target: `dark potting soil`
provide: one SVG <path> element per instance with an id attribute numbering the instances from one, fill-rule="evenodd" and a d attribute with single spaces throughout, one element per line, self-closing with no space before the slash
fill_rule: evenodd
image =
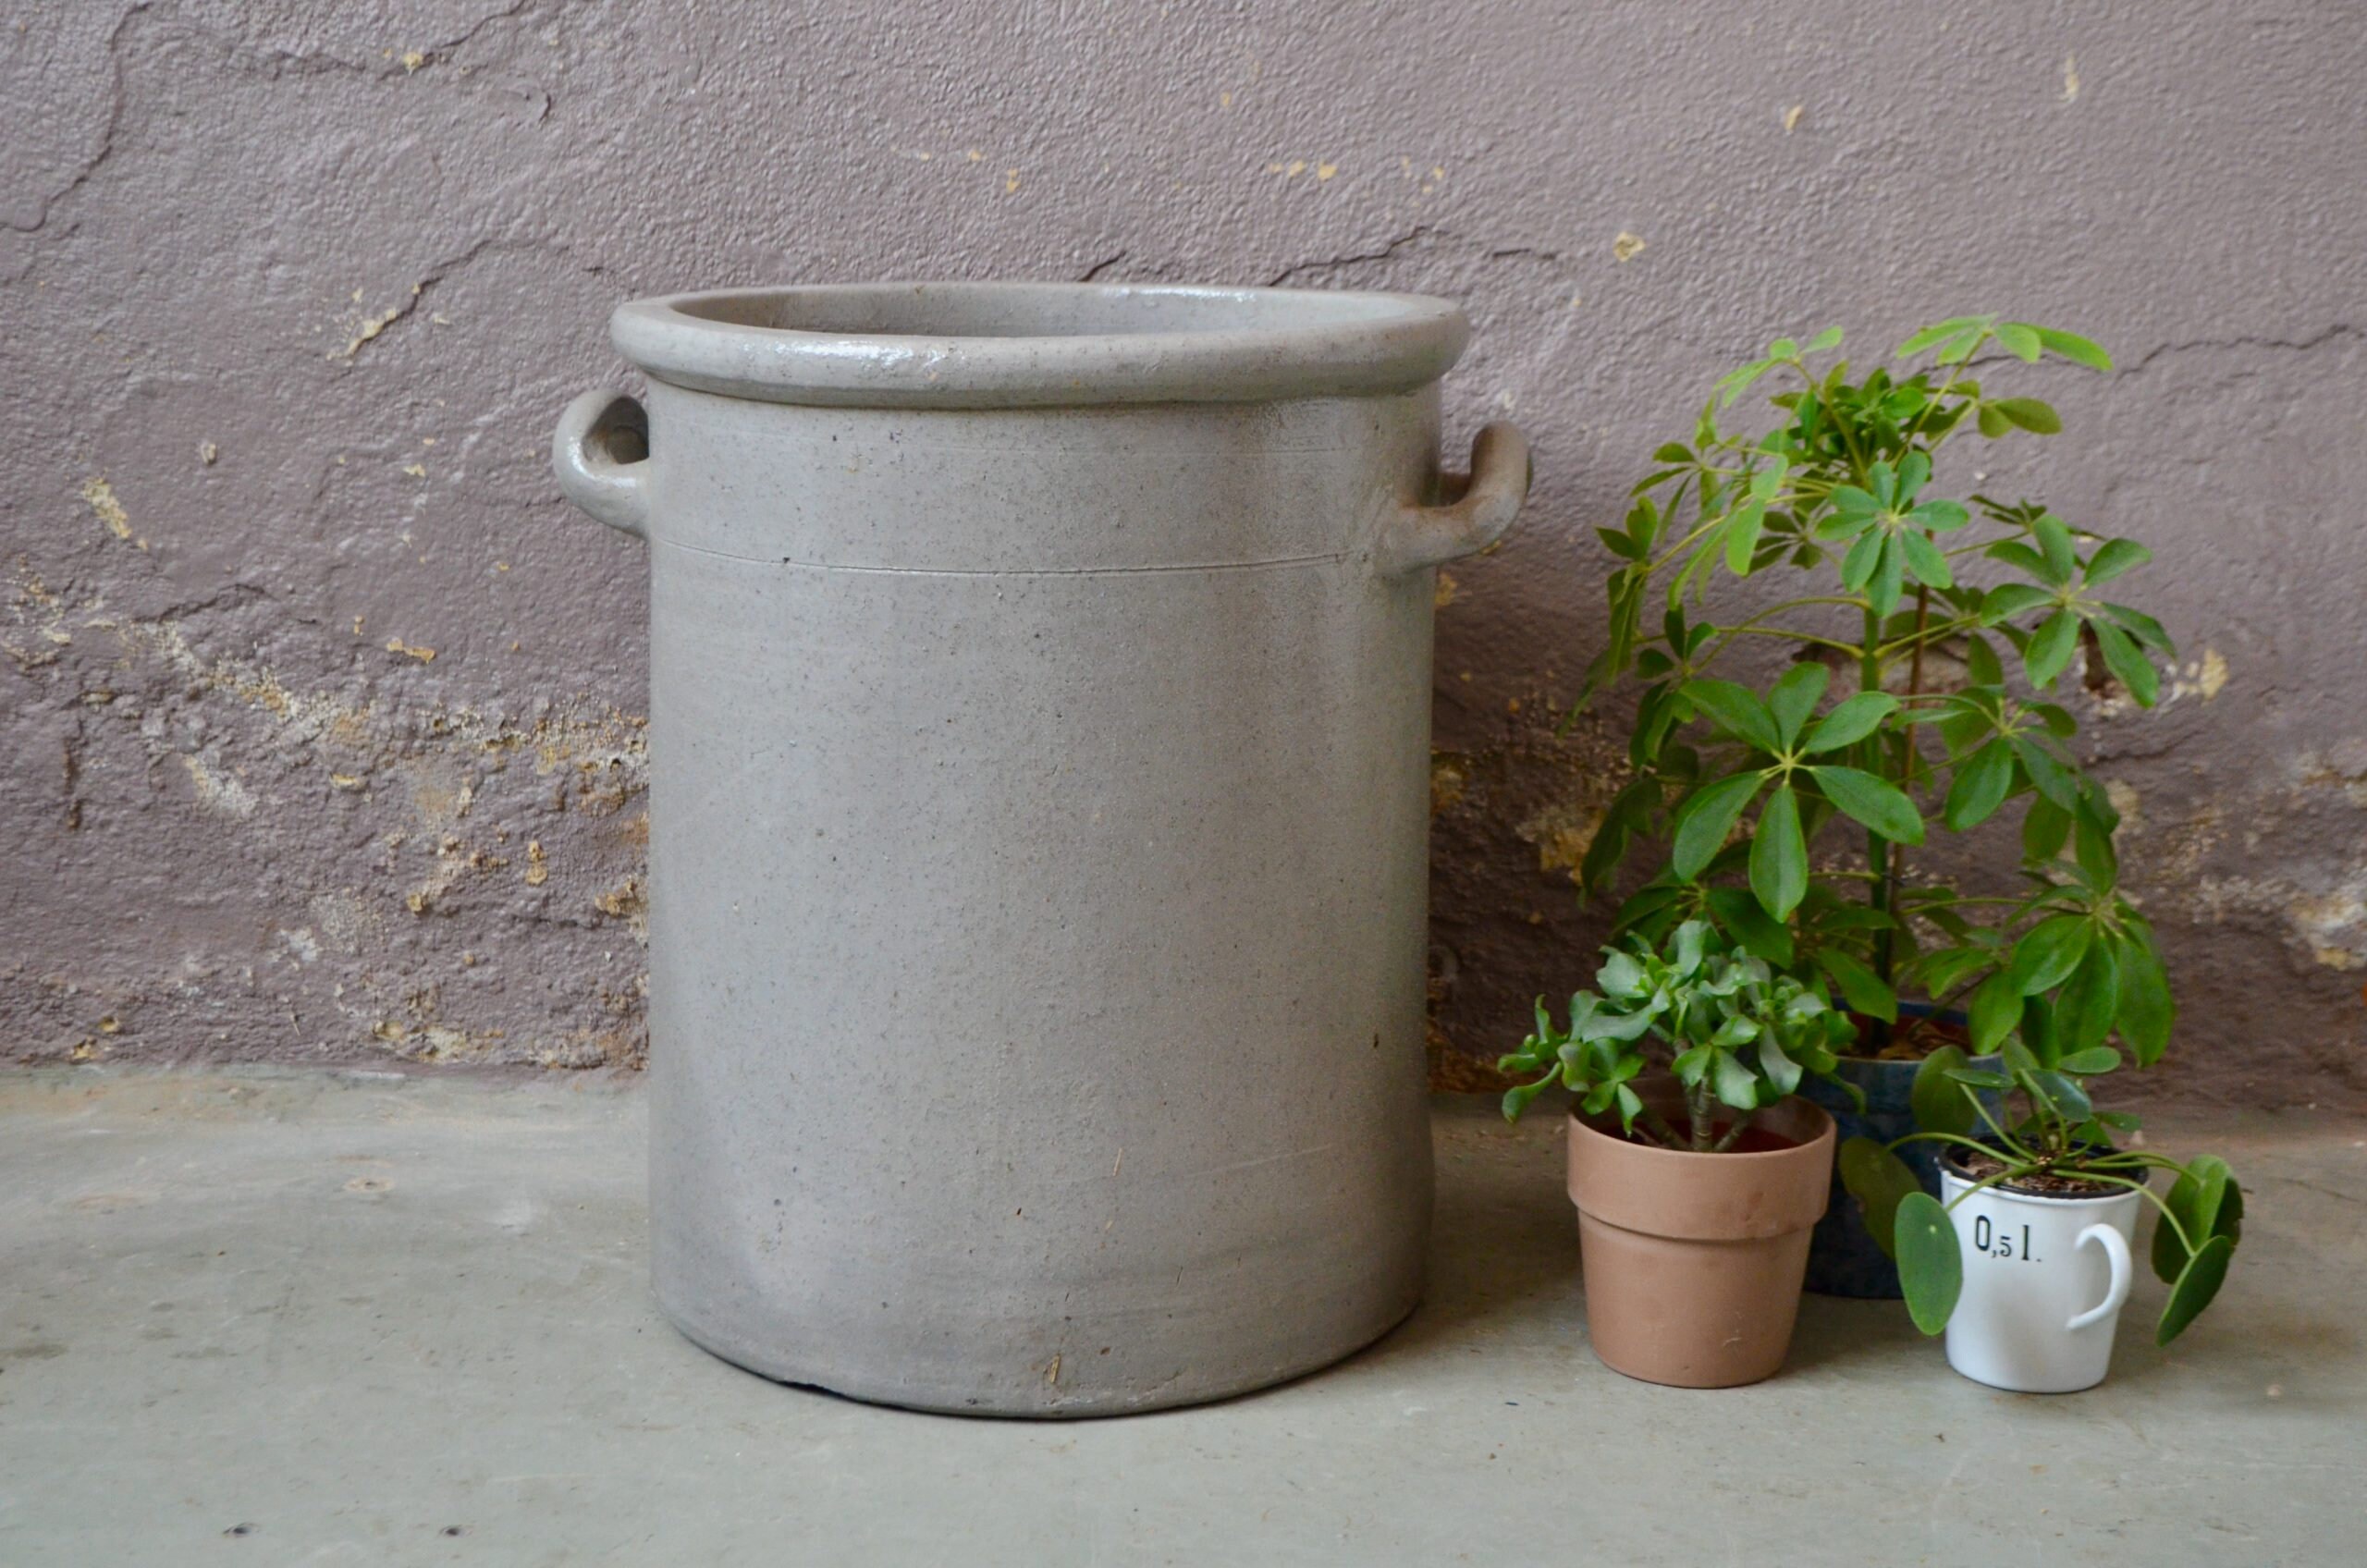
<path id="1" fill-rule="evenodd" d="M 2127 1189 L 2059 1171 L 2045 1171 L 1995 1183 L 2004 1190 L 2035 1195 L 2079 1198 L 2112 1195 Z M 1974 1182 L 1984 1181 L 2006 1168 L 2005 1162 L 1993 1155 L 1957 1148 L 1950 1153 L 1946 1160 L 1950 1169 Z"/>
<path id="2" fill-rule="evenodd" d="M 1735 1154 L 1779 1152 L 1798 1146 L 1799 1142 L 1754 1124 L 1745 1129 L 1733 1145 L 1722 1152 Z M 1664 1148 L 1668 1146 L 1639 1126 L 1629 1136 L 1629 1141 L 1650 1147 Z M 1731 1123 L 1715 1123 L 1711 1138 L 1723 1136 Z M 1685 1129 L 1681 1123 L 1674 1123 L 1681 1133 Z"/>
<path id="3" fill-rule="evenodd" d="M 1891 1040 L 1881 1051 L 1869 1053 L 1870 1060 L 1919 1061 L 1942 1046 L 1953 1045 L 1971 1055 L 1971 1041 L 1968 1030 L 1962 1023 L 1933 1017 L 1904 1016 L 1891 1027 Z M 1880 1021 L 1853 1012 L 1848 1015 L 1858 1030 L 1860 1046 L 1874 1038 Z"/>

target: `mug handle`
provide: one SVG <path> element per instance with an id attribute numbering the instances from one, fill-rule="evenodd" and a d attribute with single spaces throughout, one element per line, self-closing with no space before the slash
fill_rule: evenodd
<path id="1" fill-rule="evenodd" d="M 2133 1277 L 2132 1258 L 2128 1242 L 2114 1225 L 2099 1223 L 2087 1226 L 2075 1240 L 2075 1252 L 2094 1240 L 2105 1248 L 2111 1276 L 2104 1299 L 2097 1305 L 2070 1318 L 2066 1325 L 2067 1330 L 2076 1330 L 2105 1319 L 2122 1307 L 2130 1292 Z"/>

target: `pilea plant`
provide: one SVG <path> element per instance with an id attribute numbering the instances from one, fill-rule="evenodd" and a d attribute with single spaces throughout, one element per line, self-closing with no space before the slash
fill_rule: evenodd
<path id="1" fill-rule="evenodd" d="M 1541 998 L 1537 1005 L 1535 1032 L 1498 1062 L 1501 1072 L 1525 1078 L 1503 1096 L 1503 1114 L 1511 1121 L 1556 1080 L 1579 1096 L 1583 1112 L 1596 1116 L 1616 1108 L 1624 1130 L 1633 1135 L 1639 1122 L 1650 1137 L 1671 1149 L 1721 1153 L 1732 1148 L 1750 1122 L 1749 1113 L 1792 1094 L 1806 1073 L 1831 1074 L 1855 1027 L 1817 992 L 1753 954 L 1733 949 L 1707 921 L 1690 919 L 1658 944 L 1638 935 L 1605 950 L 1595 990 L 1572 996 L 1566 1026 L 1556 1026 Z M 1669 1070 L 1685 1090 L 1686 1126 L 1674 1126 L 1631 1084 L 1650 1066 Z M 1723 1130 L 1716 1116 L 1720 1105 L 1730 1109 Z"/>
<path id="2" fill-rule="evenodd" d="M 1876 1022 L 1866 1049 L 1890 1047 L 1902 990 L 1968 1009 L 1975 1050 L 1994 1051 L 2037 999 L 2054 994 L 2062 1051 L 2087 1054 L 2116 1038 L 2143 1064 L 2165 1048 L 2174 1010 L 2152 930 L 2118 890 L 2117 812 L 2068 748 L 2079 725 L 2054 694 L 2078 665 L 2094 695 L 2152 706 L 2172 643 L 2155 619 L 2106 595 L 2151 553 L 2133 540 L 2101 537 L 2034 502 L 1949 494 L 1940 466 L 1952 440 L 2058 432 L 2054 408 L 1985 385 L 1991 364 L 2054 358 L 2102 372 L 2111 360 L 2086 337 L 1992 316 L 1966 316 L 1915 333 L 1887 365 L 1852 375 L 1833 329 L 1804 344 L 1786 338 L 1719 381 L 1688 441 L 1660 447 L 1622 527 L 1597 531 L 1617 562 L 1608 578 L 1609 635 L 1573 715 L 1614 682 L 1639 682 L 1628 754 L 1635 773 L 1609 808 L 1579 872 L 1588 891 L 1609 888 L 1636 843 L 1667 841 L 1666 866 L 1620 907 L 1616 926 L 1655 939 L 1681 922 L 1710 916 L 1754 958 L 1821 974 L 1848 1007 Z M 2020 891 L 1970 893 L 1909 864 L 1932 827 L 1967 833 L 2020 802 Z M 1720 423 L 1744 393 L 1773 382 L 1770 427 L 1731 432 Z M 1812 854 L 1828 827 L 1862 829 L 1862 864 Z M 1782 668 L 1761 686 L 1737 680 L 1750 650 L 1772 651 Z M 1776 595 L 1755 579 L 1797 577 L 1800 591 Z"/>
<path id="3" fill-rule="evenodd" d="M 2157 1342 L 2167 1345 L 2210 1305 L 2224 1280 L 2241 1231 L 2242 1194 L 2226 1161 L 2208 1154 L 2185 1164 L 2144 1149 L 2116 1147 L 2115 1134 L 2136 1131 L 2136 1117 L 2094 1108 L 2087 1081 L 2119 1065 L 2117 1053 L 2102 1045 L 2064 1051 L 2054 1046 L 2066 1021 L 2053 999 L 2034 998 L 2024 1012 L 2019 1036 L 2004 1043 L 2003 1072 L 1975 1068 L 1953 1044 L 1929 1053 L 1915 1075 L 1913 1106 L 1919 1131 L 1885 1145 L 1859 1136 L 1844 1141 L 1837 1158 L 1844 1182 L 1865 1209 L 1869 1231 L 1895 1257 L 1908 1312 L 1926 1335 L 1943 1331 L 1963 1287 L 1961 1250 L 1950 1210 L 1981 1189 L 2054 1177 L 2085 1184 L 2088 1192 L 2138 1191 L 2162 1211 L 2150 1253 L 2152 1269 L 2171 1289 L 2157 1328 Z M 1967 1171 L 1968 1189 L 1946 1205 L 1930 1194 L 1895 1151 L 1903 1144 L 1932 1142 L 1971 1153 L 1982 1166 Z M 2165 1196 L 2148 1184 L 2157 1170 L 2176 1178 Z"/>

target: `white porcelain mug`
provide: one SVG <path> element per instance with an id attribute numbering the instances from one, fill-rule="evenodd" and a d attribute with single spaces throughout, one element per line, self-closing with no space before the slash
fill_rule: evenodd
<path id="1" fill-rule="evenodd" d="M 1944 1168 L 1943 1189 L 1961 1250 L 1964 1289 L 1944 1333 L 1947 1357 L 1956 1371 L 1985 1385 L 2017 1392 L 2068 1392 L 2093 1387 L 2107 1375 L 2118 1317 L 2135 1278 L 2131 1244 L 2141 1195 L 2131 1189 L 2099 1197 L 2046 1196 L 1987 1187 L 1956 1202 L 1974 1183 Z"/>

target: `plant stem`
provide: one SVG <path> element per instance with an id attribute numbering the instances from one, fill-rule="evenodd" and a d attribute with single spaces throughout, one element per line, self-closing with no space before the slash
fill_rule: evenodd
<path id="1" fill-rule="evenodd" d="M 1711 1090 L 1710 1078 L 1706 1075 L 1687 1092 L 1691 1149 L 1697 1152 L 1709 1152 L 1711 1142 L 1711 1129 L 1710 1097 Z"/>
<path id="2" fill-rule="evenodd" d="M 1883 654 L 1890 654 L 1902 647 L 1907 647 L 1919 637 L 1928 643 L 1936 643 L 1959 631 L 1978 630 L 1981 622 L 1979 616 L 1967 616 L 1951 619 L 1926 632 L 1912 633 L 1882 644 Z"/>
<path id="3" fill-rule="evenodd" d="M 1930 604 L 1930 586 L 1918 584 L 1916 618 L 1905 704 L 1911 704 L 1919 698 Z M 1886 913 L 1897 910 L 1905 869 L 1906 846 L 1891 846 L 1885 859 L 1882 906 Z M 1900 789 L 1911 795 L 1915 782 L 1916 741 L 1911 729 L 1901 726 L 1896 745 Z M 1885 927 L 1875 934 L 1876 971 L 1885 985 L 1893 984 L 1893 931 Z"/>
<path id="4" fill-rule="evenodd" d="M 1814 606 L 1844 606 L 1864 608 L 1868 601 L 1864 595 L 1805 595 L 1783 601 L 1767 606 L 1728 629 L 1735 630 L 1759 626 L 1774 616 L 1792 609 Z"/>
<path id="5" fill-rule="evenodd" d="M 2161 1223 L 2166 1224 L 2180 1242 L 2181 1249 L 2190 1255 L 2195 1249 L 2194 1243 L 2164 1197 L 2152 1191 L 2150 1183 L 2132 1179 L 2087 1170 L 2073 1172 L 2082 1179 L 2127 1188 L 2140 1193 L 2155 1206 L 2161 1216 Z"/>
<path id="6" fill-rule="evenodd" d="M 1895 888 L 1889 871 L 1889 841 L 1870 828 L 1867 832 L 1868 862 L 1873 878 L 1868 889 L 1870 908 L 1887 917 L 1890 913 Z M 1863 612 L 1864 643 L 1860 652 L 1860 691 L 1880 692 L 1883 688 L 1880 652 L 1882 625 L 1880 617 L 1870 605 Z M 1875 975 L 1887 987 L 1892 982 L 1892 946 L 1887 924 L 1874 931 L 1872 951 Z M 1872 1022 L 1872 1054 L 1877 1054 L 1890 1044 L 1891 1025 L 1879 1019 Z"/>
<path id="7" fill-rule="evenodd" d="M 1737 626 L 1720 629 L 1717 642 L 1692 667 L 1695 674 L 1707 668 L 1735 638 L 1745 636 L 1776 637 L 1788 641 L 1829 648 L 1850 655 L 1859 651 L 1858 644 L 1788 628 Z M 1665 638 L 1654 640 L 1664 644 Z"/>
<path id="8" fill-rule="evenodd" d="M 2010 1167 L 1971 1184 L 1944 1206 L 1950 1212 L 1967 1199 L 1986 1189 L 2028 1173 L 2015 1170 Z"/>
<path id="9" fill-rule="evenodd" d="M 1932 413 L 1941 407 L 1982 344 L 1995 336 L 1993 329 L 1984 327 L 1965 354 L 1949 364 L 1944 380 L 1919 414 L 1914 426 L 1907 433 L 1910 441 L 1922 436 Z M 1927 449 L 1935 450 L 1962 422 L 1960 418 L 1951 423 L 1949 428 L 1927 443 Z"/>
<path id="10" fill-rule="evenodd" d="M 1902 701 L 1910 704 L 1922 694 L 1920 686 L 1928 620 L 1930 592 L 1928 585 L 1919 585 L 1917 592 L 1917 607 L 1914 637 L 1911 653 L 1908 688 Z M 1902 778 L 1902 786 L 1911 784 L 1911 778 Z"/>
<path id="11" fill-rule="evenodd" d="M 2037 1154 L 2025 1148 L 2004 1126 L 1997 1116 L 1992 1112 L 1987 1103 L 1968 1087 L 1965 1092 L 1980 1120 L 1988 1125 L 1994 1136 L 1992 1151 L 2008 1153 L 2020 1160 L 2034 1161 L 2039 1158 Z"/>
<path id="12" fill-rule="evenodd" d="M 1686 1141 L 1648 1103 L 1639 1110 L 1637 1118 L 1659 1141 L 1669 1148 L 1681 1151 L 1686 1147 Z"/>

